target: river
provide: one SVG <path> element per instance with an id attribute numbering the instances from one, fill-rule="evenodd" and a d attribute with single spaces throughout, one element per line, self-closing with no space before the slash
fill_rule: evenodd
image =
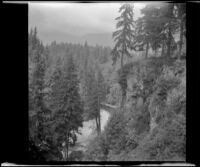
<path id="1" fill-rule="evenodd" d="M 78 130 L 80 130 L 80 134 L 77 134 L 77 139 L 76 146 L 70 149 L 69 152 L 69 153 L 76 150 L 76 151 L 79 150 L 85 151 L 86 147 L 91 139 L 93 139 L 97 134 L 96 129 L 95 131 L 96 125 L 95 120 L 90 120 L 88 121 L 84 121 L 83 123 L 83 127 Z M 105 127 L 110 116 L 110 113 L 107 111 L 103 109 L 102 108 L 100 112 L 101 116 L 101 131 L 103 131 Z"/>

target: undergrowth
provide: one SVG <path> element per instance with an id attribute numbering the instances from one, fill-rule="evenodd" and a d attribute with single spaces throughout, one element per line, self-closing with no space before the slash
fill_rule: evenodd
<path id="1" fill-rule="evenodd" d="M 143 106 L 137 109 L 134 106 L 115 111 L 111 116 L 103 133 L 92 141 L 91 142 L 86 152 L 85 160 L 98 161 L 143 161 L 147 160 L 152 161 L 173 161 L 177 160 L 181 161 L 185 161 L 186 145 L 186 119 L 185 115 L 186 111 L 186 74 L 185 61 L 166 61 L 161 60 L 157 62 L 153 59 L 142 65 L 138 65 L 140 78 L 143 82 L 143 89 L 141 92 L 141 97 L 146 91 L 146 98 Z M 128 67 L 130 74 L 134 68 L 130 64 Z M 155 125 L 152 129 L 151 124 L 154 120 L 156 127 Z M 149 70 L 145 70 L 146 66 Z"/>

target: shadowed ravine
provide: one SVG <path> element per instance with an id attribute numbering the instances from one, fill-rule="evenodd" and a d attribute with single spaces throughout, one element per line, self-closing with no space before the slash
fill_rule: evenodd
<path id="1" fill-rule="evenodd" d="M 83 149 L 83 151 L 85 147 L 91 139 L 97 135 L 95 128 L 96 128 L 95 120 L 88 120 L 90 121 L 86 121 L 83 123 L 83 127 L 81 128 L 80 129 L 81 134 L 78 134 L 77 137 L 77 146 Z M 109 118 L 110 114 L 108 111 L 101 109 L 101 129 L 103 132 L 105 125 L 106 125 Z"/>
<path id="2" fill-rule="evenodd" d="M 83 122 L 83 126 L 84 127 L 80 128 L 80 134 L 77 134 L 77 141 L 75 146 L 70 148 L 69 150 L 69 154 L 73 151 L 79 151 L 77 150 L 85 151 L 86 147 L 91 139 L 93 139 L 97 134 L 95 127 L 96 128 L 95 120 L 88 120 L 90 121 L 85 121 Z M 107 105 L 109 104 L 105 104 L 102 106 L 101 113 L 101 131 L 103 131 L 107 123 L 110 116 L 110 115 L 109 111 L 114 109 L 117 106 Z"/>

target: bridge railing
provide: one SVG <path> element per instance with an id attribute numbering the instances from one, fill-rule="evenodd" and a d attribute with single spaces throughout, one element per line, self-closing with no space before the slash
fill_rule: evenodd
<path id="1" fill-rule="evenodd" d="M 101 103 L 101 108 L 109 111 L 114 111 L 119 107 L 117 106 L 116 106 L 104 103 Z"/>

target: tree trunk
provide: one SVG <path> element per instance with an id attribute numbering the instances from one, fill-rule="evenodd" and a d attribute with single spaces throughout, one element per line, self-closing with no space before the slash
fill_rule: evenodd
<path id="1" fill-rule="evenodd" d="M 167 56 L 170 57 L 171 57 L 171 34 L 172 36 L 171 31 L 171 20 L 169 23 L 169 27 L 168 31 L 169 29 L 168 34 L 168 41 L 167 48 L 168 46 L 167 51 Z"/>
<path id="2" fill-rule="evenodd" d="M 169 57 L 170 57 L 171 51 L 171 37 L 169 37 L 168 42 L 167 55 Z"/>
<path id="3" fill-rule="evenodd" d="M 120 107 L 121 106 L 122 109 L 124 105 L 124 96 L 122 94 L 122 99 L 121 103 Z"/>
<path id="4" fill-rule="evenodd" d="M 181 21 L 180 26 L 180 37 L 179 50 L 179 57 L 178 57 L 180 60 L 182 48 L 183 40 L 183 21 Z"/>
<path id="5" fill-rule="evenodd" d="M 69 142 L 69 133 L 67 133 L 67 146 L 66 144 L 67 151 L 67 155 L 66 160 L 68 160 L 68 154 Z"/>
<path id="6" fill-rule="evenodd" d="M 98 109 L 98 126 L 99 124 L 98 134 L 102 133 L 101 132 L 101 120 L 100 109 L 100 105 L 97 106 L 99 106 Z"/>
<path id="7" fill-rule="evenodd" d="M 120 105 L 122 109 L 125 103 L 126 97 L 127 82 L 126 76 L 126 72 L 123 70 L 122 69 L 120 76 L 121 74 L 120 79 L 120 83 L 119 83 L 121 88 L 122 94 L 122 96 L 121 105 Z"/>
<path id="8" fill-rule="evenodd" d="M 101 134 L 101 119 L 100 110 L 99 113 L 99 126 L 100 130 L 99 128 L 100 131 L 99 131 Z"/>
<path id="9" fill-rule="evenodd" d="M 123 108 L 125 102 L 125 97 L 126 97 L 126 90 L 123 90 L 121 86 L 121 89 L 122 89 L 122 101 L 121 101 L 121 107 Z M 121 70 L 122 70 L 122 73 L 123 73 L 123 56 L 125 55 L 122 53 L 122 56 L 121 56 Z M 127 81 L 124 81 L 127 82 Z M 123 74 L 122 75 L 123 75 Z"/>
<path id="10" fill-rule="evenodd" d="M 97 134 L 99 134 L 99 125 L 98 116 L 95 117 L 96 125 Z"/>
<path id="11" fill-rule="evenodd" d="M 100 89 L 99 82 L 97 83 L 98 91 L 98 114 L 97 118 L 98 124 L 98 129 L 97 127 L 98 136 L 101 132 L 101 128 L 100 115 L 100 99 L 99 101 L 100 93 Z"/>
<path id="12" fill-rule="evenodd" d="M 122 98 L 121 105 L 120 105 L 122 109 L 124 106 L 126 96 L 126 92 L 122 92 Z"/>
<path id="13" fill-rule="evenodd" d="M 96 118 L 97 134 L 99 135 L 101 132 L 101 126 L 100 115 L 100 111 L 98 115 Z"/>
<path id="14" fill-rule="evenodd" d="M 124 56 L 122 52 L 121 59 L 121 70 L 123 67 L 123 58 Z"/>
<path id="15" fill-rule="evenodd" d="M 157 57 L 157 47 L 155 50 L 155 57 Z"/>
<path id="16" fill-rule="evenodd" d="M 149 48 L 149 44 L 148 42 L 146 46 L 146 50 L 145 59 L 149 58 L 148 57 L 148 52 Z"/>
<path id="17" fill-rule="evenodd" d="M 165 56 L 164 55 L 164 39 L 162 43 L 162 48 L 161 57 Z"/>
<path id="18" fill-rule="evenodd" d="M 97 132 L 99 136 L 101 133 L 101 125 L 100 116 L 97 117 L 98 125 Z"/>

